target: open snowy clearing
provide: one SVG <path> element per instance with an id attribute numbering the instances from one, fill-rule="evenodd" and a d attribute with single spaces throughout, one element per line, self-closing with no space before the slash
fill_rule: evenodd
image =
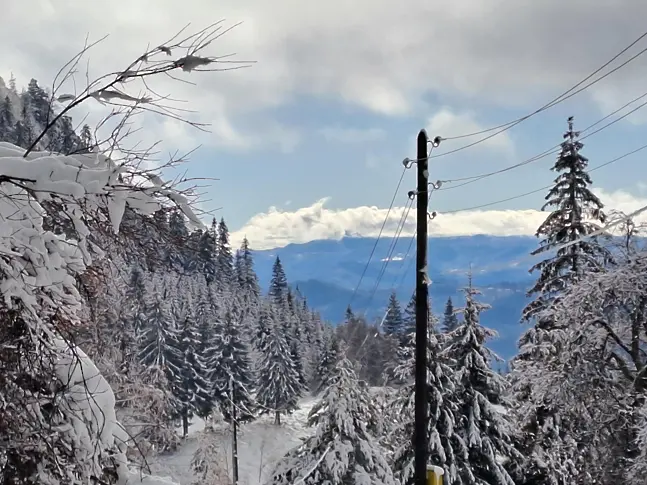
<path id="1" fill-rule="evenodd" d="M 290 416 L 281 416 L 282 426 L 274 426 L 274 415 L 264 415 L 251 423 L 242 425 L 238 434 L 239 464 L 239 485 L 259 485 L 264 483 L 277 461 L 284 456 L 286 452 L 301 442 L 301 438 L 307 437 L 312 431 L 306 427 L 307 416 L 316 401 L 313 397 L 300 401 L 301 407 Z M 191 465 L 192 458 L 199 446 L 200 437 L 204 432 L 204 423 L 196 417 L 189 429 L 189 434 L 175 453 L 160 455 L 150 460 L 149 464 L 154 475 L 171 478 L 181 485 L 190 485 L 196 482 L 198 478 L 193 472 Z M 221 447 L 227 458 L 226 466 L 231 476 L 231 444 L 229 435 L 221 432 L 222 440 Z"/>

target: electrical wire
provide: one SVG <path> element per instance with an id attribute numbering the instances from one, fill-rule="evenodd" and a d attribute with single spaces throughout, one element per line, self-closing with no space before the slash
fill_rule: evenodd
<path id="1" fill-rule="evenodd" d="M 383 261 L 383 264 L 381 268 L 366 306 L 370 306 L 377 291 L 388 266 L 392 259 L 396 247 L 409 215 L 411 209 L 413 205 L 413 198 L 409 198 L 403 212 L 397 227 L 395 236 L 391 241 L 386 257 Z"/>
<path id="2" fill-rule="evenodd" d="M 447 187 L 442 187 L 438 190 L 451 190 L 471 184 L 484 179 L 510 171 L 535 162 L 545 158 L 550 155 L 560 153 L 562 143 L 560 143 L 545 150 L 534 156 L 523 161 L 503 168 L 498 170 L 477 175 L 452 179 L 442 180 L 443 183 L 448 183 L 463 182 L 458 184 Z M 579 138 L 580 141 L 584 140 L 601 132 L 642 108 L 647 107 L 647 100 L 626 113 L 586 135 Z M 647 97 L 647 91 L 592 124 L 580 131 L 580 134 L 585 133 L 605 120 L 623 110 L 640 99 Z"/>
<path id="3" fill-rule="evenodd" d="M 444 215 L 476 210 L 483 208 L 518 199 L 552 188 L 554 184 L 550 184 L 524 193 L 487 203 L 453 210 L 439 212 L 440 215 Z M 631 151 L 621 155 L 613 159 L 598 165 L 590 169 L 589 173 L 595 171 L 619 161 L 643 150 L 647 149 L 647 144 L 646 144 Z"/>
<path id="4" fill-rule="evenodd" d="M 642 55 L 647 52 L 647 48 L 645 48 L 618 66 L 573 92 L 571 92 L 610 64 L 641 40 L 647 36 L 647 32 L 645 32 L 629 45 L 602 66 L 561 95 L 542 107 L 527 115 L 502 125 L 477 132 L 451 137 L 443 137 L 444 140 L 450 140 L 464 138 L 490 132 L 498 129 L 498 131 L 476 141 L 455 149 L 432 156 L 429 158 L 438 158 L 461 151 L 480 144 L 506 131 L 537 114 L 550 108 L 580 93 L 621 69 Z"/>
<path id="5" fill-rule="evenodd" d="M 391 202 L 384 219 L 368 259 L 361 274 L 360 278 L 352 294 L 347 307 L 350 307 L 365 276 L 376 249 L 385 227 L 402 183 L 405 173 L 409 167 L 405 165 L 395 190 Z"/>

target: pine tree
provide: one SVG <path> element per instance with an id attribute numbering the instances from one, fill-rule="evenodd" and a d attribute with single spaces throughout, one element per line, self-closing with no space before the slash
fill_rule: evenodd
<path id="1" fill-rule="evenodd" d="M 426 431 L 427 435 L 429 463 L 444 469 L 446 474 L 445 481 L 449 484 L 468 484 L 471 477 L 467 444 L 458 432 L 458 425 L 461 419 L 456 395 L 457 383 L 454 372 L 447 364 L 447 358 L 443 354 L 441 336 L 429 331 L 427 353 L 427 372 L 429 416 Z M 415 428 L 415 330 L 408 335 L 409 345 L 403 349 L 402 362 L 394 371 L 396 380 L 407 384 L 399 389 L 395 399 L 390 405 L 388 411 L 397 424 L 387 443 L 394 448 L 393 469 L 402 484 L 411 484 L 414 476 L 414 450 L 411 446 L 411 441 Z"/>
<path id="2" fill-rule="evenodd" d="M 216 241 L 216 263 L 219 283 L 221 289 L 230 288 L 234 285 L 234 262 L 229 240 L 229 231 L 223 217 L 218 224 L 218 237 Z"/>
<path id="3" fill-rule="evenodd" d="M 121 325 L 120 346 L 123 370 L 127 372 L 129 363 L 131 359 L 133 351 L 133 347 L 136 343 L 136 336 L 140 334 L 146 321 L 145 314 L 146 290 L 144 276 L 139 267 L 135 265 L 132 269 L 129 282 L 125 292 L 124 305 L 124 313 L 121 318 Z"/>
<path id="4" fill-rule="evenodd" d="M 272 268 L 272 276 L 270 282 L 269 295 L 274 304 L 282 307 L 287 297 L 288 287 L 287 279 L 284 271 L 282 265 L 280 258 L 277 256 Z"/>
<path id="5" fill-rule="evenodd" d="M 317 426 L 315 434 L 301 445 L 293 449 L 279 462 L 267 483 L 269 485 L 285 485 L 297 483 L 304 485 L 326 484 L 331 485 L 361 484 L 366 485 L 396 485 L 396 481 L 378 443 L 373 439 L 369 431 L 369 423 L 377 421 L 376 408 L 372 403 L 366 387 L 360 383 L 348 359 L 339 364 L 331 378 L 330 386 L 326 390 L 320 402 L 312 409 L 308 421 L 309 426 Z"/>
<path id="6" fill-rule="evenodd" d="M 15 122 L 13 114 L 13 110 L 11 100 L 9 96 L 5 96 L 4 101 L 0 101 L 0 141 L 6 141 L 12 143 L 15 141 L 15 135 L 14 130 Z"/>
<path id="7" fill-rule="evenodd" d="M 242 338 L 241 333 L 240 323 L 236 321 L 230 311 L 226 311 L 221 328 L 215 333 L 213 345 L 207 351 L 208 359 L 207 364 L 209 371 L 208 379 L 213 397 L 220 405 L 223 415 L 228 422 L 231 418 L 232 405 L 236 407 L 237 411 L 236 419 L 241 422 L 253 419 L 255 406 L 251 394 L 254 382 L 247 348 Z M 230 383 L 233 379 L 233 396 L 230 390 Z"/>
<path id="8" fill-rule="evenodd" d="M 463 475 L 463 484 L 515 485 L 509 470 L 518 468 L 522 461 L 522 457 L 515 447 L 513 426 L 503 410 L 503 396 L 506 385 L 505 379 L 491 368 L 492 361 L 499 358 L 485 346 L 486 341 L 497 333 L 480 325 L 480 314 L 490 307 L 477 301 L 475 297 L 481 293 L 473 287 L 470 276 L 469 286 L 464 289 L 466 305 L 463 314 L 463 322 L 452 332 L 450 344 L 446 351 L 452 363 L 457 384 L 456 395 L 460 420 L 457 424 L 457 431 L 461 436 L 468 450 L 470 470 Z M 501 462 L 501 456 L 509 462 L 505 467 Z"/>
<path id="9" fill-rule="evenodd" d="M 340 351 L 338 339 L 334 336 L 332 336 L 325 342 L 315 374 L 315 381 L 313 387 L 315 394 L 317 394 L 329 386 L 329 382 L 332 375 L 340 360 Z"/>
<path id="10" fill-rule="evenodd" d="M 393 292 L 390 296 L 385 318 L 383 324 L 385 335 L 395 337 L 399 340 L 404 334 L 405 330 L 404 325 L 404 321 L 401 308 L 395 292 Z"/>
<path id="11" fill-rule="evenodd" d="M 405 345 L 408 337 L 411 333 L 415 333 L 416 325 L 416 296 L 414 291 L 403 313 L 403 333 Z"/>
<path id="12" fill-rule="evenodd" d="M 553 252 L 555 248 L 566 243 L 574 243 L 566 247 L 558 249 L 556 254 L 534 265 L 529 271 L 540 271 L 537 283 L 528 291 L 528 296 L 537 295 L 537 298 L 524 309 L 523 318 L 530 319 L 549 306 L 553 298 L 588 272 L 600 271 L 612 259 L 609 251 L 600 245 L 596 237 L 585 240 L 579 239 L 600 230 L 600 226 L 595 222 L 604 223 L 606 219 L 602 203 L 590 189 L 592 181 L 587 171 L 588 160 L 580 152 L 584 145 L 578 140 L 579 132 L 573 131 L 573 117 L 570 117 L 559 156 L 552 170 L 559 173 L 554 186 L 548 193 L 542 210 L 553 207 L 554 209 L 537 230 L 536 237 L 543 237 L 538 248 L 530 254 L 535 255 Z"/>
<path id="13" fill-rule="evenodd" d="M 449 297 L 446 304 L 444 314 L 442 329 L 443 332 L 447 333 L 451 332 L 457 328 L 459 324 L 457 315 L 456 315 L 451 297 Z"/>
<path id="14" fill-rule="evenodd" d="M 285 340 L 283 335 L 274 328 L 271 328 L 267 336 L 261 360 L 257 386 L 258 390 L 257 399 L 262 408 L 261 415 L 271 411 L 275 412 L 275 424 L 279 426 L 281 413 L 290 413 L 296 409 L 301 389 L 298 371 L 292 359 L 290 349 Z"/>
<path id="15" fill-rule="evenodd" d="M 140 330 L 138 339 L 139 343 L 139 350 L 138 357 L 142 365 L 147 366 L 155 366 L 165 370 L 170 350 L 169 343 L 172 339 L 174 333 L 172 317 L 166 295 L 160 295 L 160 288 L 154 288 L 146 303 L 144 318 L 144 323 Z"/>
<path id="16" fill-rule="evenodd" d="M 169 379 L 172 391 L 176 399 L 177 407 L 177 412 L 182 421 L 183 429 L 183 436 L 187 437 L 189 420 L 195 411 L 204 409 L 209 398 L 208 394 L 208 384 L 205 378 L 206 373 L 205 364 L 198 355 L 199 337 L 191 310 L 191 301 L 186 299 L 178 310 L 176 325 L 178 332 L 173 335 L 169 343 L 170 351 L 168 366 Z"/>

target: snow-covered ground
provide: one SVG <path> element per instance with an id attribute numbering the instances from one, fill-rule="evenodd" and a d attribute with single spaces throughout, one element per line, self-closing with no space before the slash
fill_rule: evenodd
<path id="1" fill-rule="evenodd" d="M 282 426 L 273 425 L 274 416 L 263 416 L 251 423 L 242 425 L 239 431 L 238 447 L 239 451 L 239 485 L 259 485 L 263 483 L 277 461 L 289 450 L 300 443 L 302 438 L 309 436 L 313 430 L 306 428 L 307 416 L 316 400 L 309 398 L 301 401 L 300 408 L 290 416 L 282 416 Z M 159 476 L 169 476 L 181 485 L 190 485 L 196 482 L 197 478 L 194 474 L 191 465 L 192 458 L 199 446 L 199 441 L 204 429 L 204 422 L 195 418 L 189 429 L 189 434 L 175 453 L 157 456 L 149 462 L 153 474 Z M 231 445 L 229 435 L 222 434 L 222 449 L 226 452 L 229 470 L 231 467 Z"/>

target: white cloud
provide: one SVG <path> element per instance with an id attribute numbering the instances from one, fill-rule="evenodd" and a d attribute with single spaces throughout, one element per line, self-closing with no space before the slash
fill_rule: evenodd
<path id="1" fill-rule="evenodd" d="M 239 230 L 232 234 L 232 240 L 236 245 L 245 235 L 255 249 L 267 249 L 284 246 L 291 243 L 303 243 L 315 240 L 329 239 L 338 240 L 345 236 L 376 237 L 387 213 L 386 209 L 366 206 L 344 209 L 329 209 L 324 206 L 329 199 L 321 199 L 310 206 L 293 211 L 281 210 L 274 207 L 253 217 Z M 498 210 L 470 211 L 444 215 L 440 213 L 429 225 L 429 234 L 433 236 L 466 236 L 484 234 L 503 236 L 520 235 L 534 235 L 537 228 L 546 217 L 546 213 L 532 209 L 520 209 L 518 210 Z M 647 198 L 637 197 L 625 191 L 608 192 L 599 188 L 596 192 L 606 204 L 607 210 L 614 209 L 629 213 L 647 205 Z M 394 236 L 405 207 L 391 209 L 383 234 L 388 237 Z M 401 236 L 411 236 L 415 230 L 415 210 L 410 210 Z M 647 216 L 637 220 L 647 222 Z"/>
<path id="2" fill-rule="evenodd" d="M 34 76 L 47 86 L 58 69 L 79 50 L 89 29 L 93 40 L 108 32 L 113 35 L 90 52 L 92 75 L 120 69 L 139 56 L 149 42 L 155 46 L 191 20 L 194 29 L 224 17 L 245 23 L 215 42 L 209 54 L 239 53 L 239 58 L 260 61 L 251 68 L 238 71 L 182 75 L 183 79 L 195 82 L 195 86 L 165 79 L 154 86 L 163 92 L 188 101 L 186 108 L 199 110 L 199 120 L 214 123 L 214 136 L 235 147 L 239 140 L 240 122 L 249 114 L 285 104 L 304 94 L 344 100 L 381 114 L 402 115 L 420 109 L 428 95 L 460 97 L 482 104 L 515 104 L 535 106 L 585 76 L 635 38 L 644 28 L 642 21 L 647 14 L 647 3 L 625 0 L 597 3 L 593 9 L 589 0 L 522 2 L 514 0 L 462 0 L 450 3 L 439 0 L 413 0 L 403 9 L 397 2 L 368 0 L 313 2 L 294 0 L 252 0 L 248 1 L 172 0 L 113 0 L 108 8 L 98 8 L 94 2 L 75 0 L 27 0 L 3 4 L 0 44 L 4 46 L 0 72 L 8 76 L 13 71 L 21 83 Z M 589 90 L 603 104 L 640 88 L 647 73 L 647 64 L 636 60 L 634 68 L 624 69 Z M 564 50 L 564 39 L 568 39 L 569 48 Z M 83 83 L 83 71 L 77 81 Z"/>
<path id="3" fill-rule="evenodd" d="M 447 136 L 448 134 L 463 133 L 476 133 L 488 128 L 480 124 L 475 119 L 475 114 L 470 112 L 456 113 L 452 112 L 449 108 L 444 107 L 428 119 L 427 126 L 427 133 L 432 138 L 436 136 Z M 508 132 L 504 132 L 484 141 L 483 145 L 513 154 L 513 143 Z M 483 139 L 491 133 L 480 135 Z"/>

